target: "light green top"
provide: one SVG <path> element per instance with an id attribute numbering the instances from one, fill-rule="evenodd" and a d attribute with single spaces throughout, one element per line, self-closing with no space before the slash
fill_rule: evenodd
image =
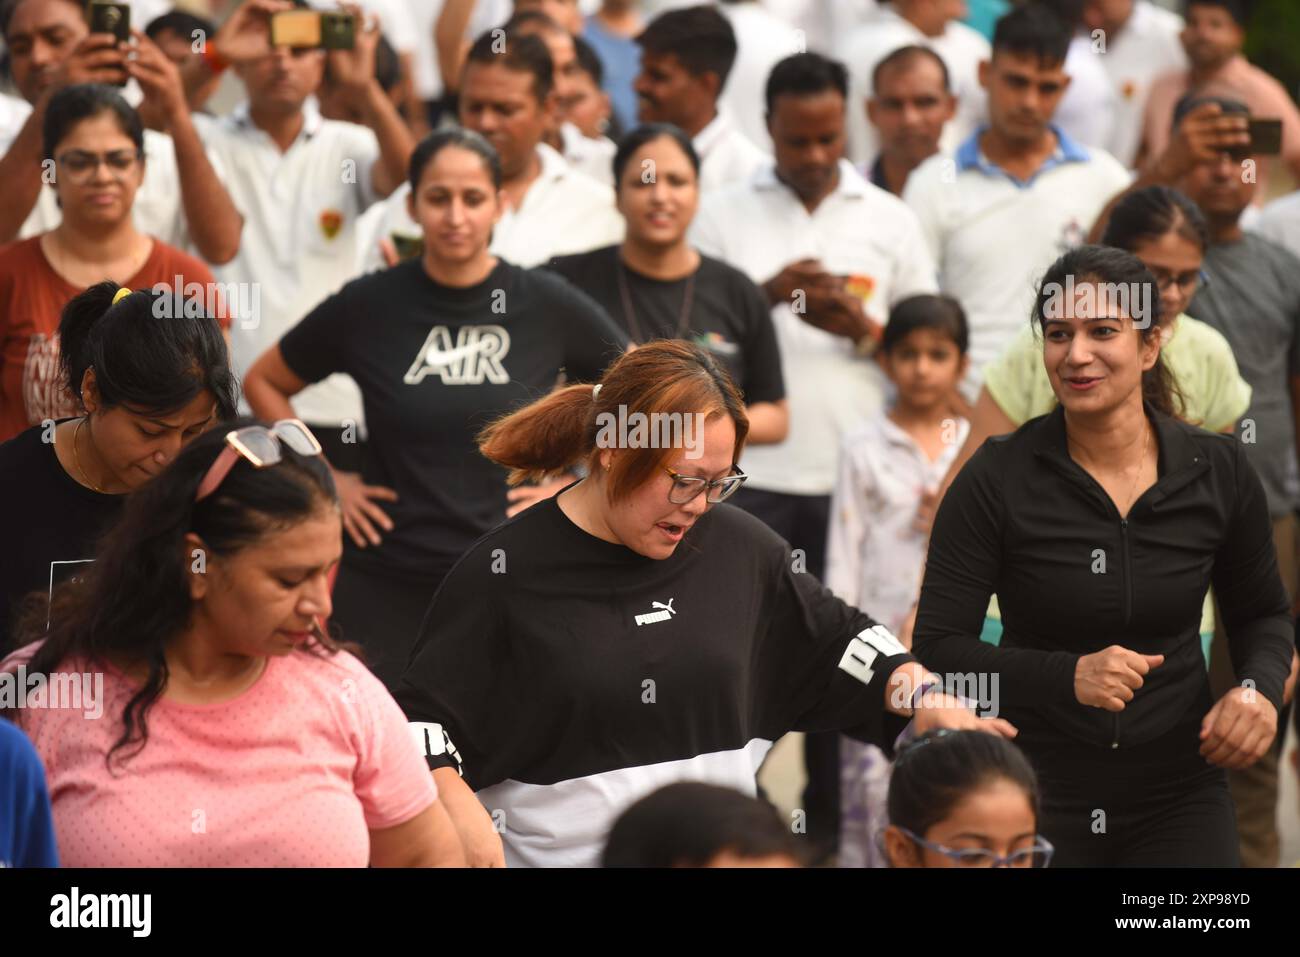
<path id="1" fill-rule="evenodd" d="M 1163 357 L 1186 401 L 1183 417 L 1191 423 L 1216 432 L 1231 428 L 1250 406 L 1251 388 L 1240 375 L 1231 348 L 1222 334 L 1205 323 L 1184 314 L 1177 317 L 1164 334 Z M 997 359 L 984 368 L 984 385 L 1005 414 L 1018 426 L 1031 419 L 1050 412 L 1058 404 L 1042 360 L 1042 344 L 1032 325 L 1026 324 Z"/>

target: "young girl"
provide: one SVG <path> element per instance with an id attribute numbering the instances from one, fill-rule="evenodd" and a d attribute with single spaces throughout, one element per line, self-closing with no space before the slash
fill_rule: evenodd
<path id="1" fill-rule="evenodd" d="M 882 340 L 879 361 L 898 392 L 892 407 L 843 437 L 839 477 L 833 493 L 828 541 L 827 586 L 849 604 L 868 609 L 897 634 L 917 598 L 927 538 L 913 527 L 913 517 L 923 496 L 934 493 L 966 436 L 969 423 L 953 413 L 950 400 L 967 367 L 968 330 L 964 312 L 953 298 L 922 294 L 899 302 L 893 309 Z M 844 738 L 841 742 L 841 823 L 840 862 L 842 866 L 885 866 L 871 836 L 882 823 L 889 764 L 879 748 Z"/>
<path id="2" fill-rule="evenodd" d="M 1023 753 L 1010 741 L 976 732 L 940 730 L 921 737 L 900 751 L 888 789 L 888 813 L 892 823 L 882 832 L 884 852 L 892 867 L 1047 867 L 1054 851 L 1050 843 L 1038 835 L 1039 791 L 1035 774 Z"/>

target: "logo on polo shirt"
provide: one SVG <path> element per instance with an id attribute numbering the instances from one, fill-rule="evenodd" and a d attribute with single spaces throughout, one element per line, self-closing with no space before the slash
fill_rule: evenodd
<path id="1" fill-rule="evenodd" d="M 1126 100 L 1132 100 L 1137 91 L 1137 85 L 1135 81 L 1131 80 L 1125 80 L 1121 86 L 1121 95 Z"/>
<path id="2" fill-rule="evenodd" d="M 327 209 L 320 214 L 319 224 L 322 232 L 326 238 L 332 240 L 337 236 L 341 229 L 343 218 L 342 212 L 336 209 Z"/>
<path id="3" fill-rule="evenodd" d="M 876 287 L 875 280 L 869 276 L 858 274 L 853 274 L 845 277 L 845 291 L 861 300 L 864 305 L 871 299 Z"/>
<path id="4" fill-rule="evenodd" d="M 670 599 L 668 603 L 652 602 L 652 609 L 662 609 L 635 616 L 637 626 L 669 620 L 676 614 L 672 606 L 675 599 Z"/>
<path id="5" fill-rule="evenodd" d="M 696 335 L 693 340 L 695 344 L 718 354 L 728 356 L 735 356 L 739 351 L 739 346 L 716 332 L 710 332 L 706 334 Z"/>
<path id="6" fill-rule="evenodd" d="M 468 325 L 456 329 L 454 345 L 451 331 L 444 325 L 432 329 L 404 378 L 406 384 L 417 385 L 429 374 L 437 374 L 445 385 L 477 385 L 487 381 L 493 384 L 506 384 L 511 380 L 501 363 L 510 349 L 510 334 L 500 325 Z"/>

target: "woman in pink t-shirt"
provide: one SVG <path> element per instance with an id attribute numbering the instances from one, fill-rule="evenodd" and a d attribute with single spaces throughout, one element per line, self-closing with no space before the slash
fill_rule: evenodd
<path id="1" fill-rule="evenodd" d="M 44 614 L 20 624 L 16 633 L 30 642 L 0 666 L 18 673 L 19 705 L 6 713 L 28 733 L 46 766 L 60 856 L 65 866 L 342 866 L 463 865 L 460 843 L 397 704 L 358 659 L 323 633 L 317 623 L 331 613 L 327 576 L 341 553 L 341 521 L 332 480 L 312 434 L 294 419 L 268 429 L 246 422 L 196 438 L 160 476 L 132 496 L 84 580 L 55 589 L 47 631 Z"/>

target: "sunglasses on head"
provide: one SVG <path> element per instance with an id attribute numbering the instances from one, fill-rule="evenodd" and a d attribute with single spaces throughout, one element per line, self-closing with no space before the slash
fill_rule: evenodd
<path id="1" fill-rule="evenodd" d="M 322 454 L 322 449 L 316 438 L 300 419 L 279 420 L 269 427 L 254 425 L 231 431 L 225 437 L 225 446 L 214 461 L 199 486 L 195 499 L 196 504 L 215 492 L 241 457 L 258 469 L 273 466 L 282 461 L 281 447 L 286 444 L 293 452 L 303 456 L 317 456 Z"/>

